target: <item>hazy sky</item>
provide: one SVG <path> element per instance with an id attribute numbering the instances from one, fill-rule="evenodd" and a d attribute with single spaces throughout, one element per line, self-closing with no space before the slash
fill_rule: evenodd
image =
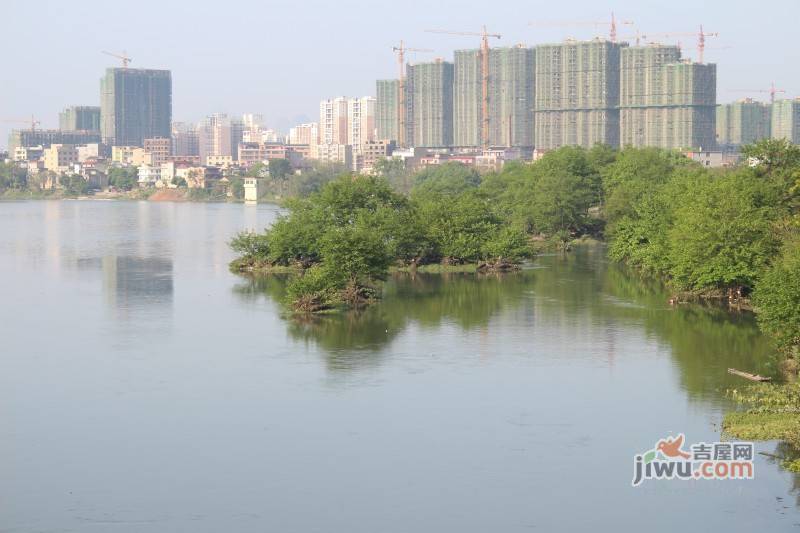
<path id="1" fill-rule="evenodd" d="M 126 51 L 134 60 L 131 67 L 172 69 L 173 76 L 173 120 L 194 121 L 211 112 L 262 112 L 269 125 L 284 129 L 300 119 L 316 119 L 319 100 L 334 95 L 374 95 L 376 78 L 395 77 L 396 65 L 391 46 L 403 38 L 409 46 L 435 49 L 435 54 L 418 55 L 419 61 L 440 56 L 452 61 L 452 50 L 477 46 L 478 38 L 424 33 L 428 27 L 477 32 L 483 24 L 503 37 L 493 45 L 531 44 L 562 41 L 564 37 L 589 38 L 607 31 L 605 27 L 550 25 L 529 26 L 529 21 L 607 20 L 613 8 L 620 20 L 633 20 L 642 33 L 695 31 L 701 23 L 720 37 L 709 40 L 706 60 L 718 63 L 719 102 L 749 96 L 733 89 L 767 89 L 772 79 L 792 97 L 800 95 L 800 47 L 787 44 L 795 39 L 800 18 L 800 0 L 775 0 L 762 4 L 741 0 L 619 0 L 606 4 L 593 0 L 491 0 L 484 2 L 461 0 L 408 0 L 397 2 L 334 0 L 179 2 L 165 0 L 112 1 L 108 0 L 38 1 L 9 0 L 2 8 L 4 22 L 0 34 L 4 63 L 0 79 L 0 120 L 37 116 L 44 128 L 58 126 L 58 111 L 71 104 L 99 105 L 99 79 L 106 67 L 119 65 L 116 59 L 101 54 L 101 50 Z M 0 146 L 5 146 L 9 130 L 25 125 L 0 121 Z M 696 57 L 695 38 L 681 37 L 685 55 Z M 620 26 L 621 37 L 632 33 L 629 26 Z"/>

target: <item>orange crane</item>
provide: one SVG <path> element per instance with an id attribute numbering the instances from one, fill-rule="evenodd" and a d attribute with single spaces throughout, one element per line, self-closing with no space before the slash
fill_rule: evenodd
<path id="1" fill-rule="evenodd" d="M 398 46 L 394 46 L 392 50 L 397 53 L 397 58 L 399 70 L 398 85 L 398 122 L 399 126 L 398 133 L 398 142 L 401 147 L 405 147 L 406 122 L 405 115 L 406 111 L 405 96 L 405 52 L 434 52 L 430 49 L 416 48 L 406 47 L 402 39 Z"/>
<path id="2" fill-rule="evenodd" d="M 31 131 L 35 131 L 37 125 L 41 125 L 40 121 L 35 119 L 35 118 L 32 114 L 30 119 L 16 119 L 6 118 L 0 119 L 0 122 L 13 123 L 25 123 L 31 125 Z"/>
<path id="3" fill-rule="evenodd" d="M 595 21 L 573 20 L 546 22 L 530 22 L 528 26 L 602 26 L 604 25 L 609 26 L 609 41 L 616 43 L 617 41 L 617 31 L 618 25 L 634 25 L 633 21 L 622 21 L 618 23 L 614 14 L 612 11 L 610 21 Z"/>
<path id="4" fill-rule="evenodd" d="M 659 33 L 643 36 L 647 39 L 651 37 L 681 37 L 690 36 L 697 37 L 698 63 L 704 63 L 704 54 L 706 47 L 705 43 L 707 37 L 716 37 L 720 36 L 717 32 L 709 33 L 704 32 L 703 26 L 701 25 L 698 33 L 690 32 Z"/>
<path id="5" fill-rule="evenodd" d="M 482 79 L 482 131 L 481 133 L 482 145 L 485 149 L 489 147 L 489 115 L 488 111 L 489 105 L 489 37 L 500 39 L 502 35 L 496 34 L 488 33 L 484 25 L 481 32 L 461 32 L 445 30 L 425 30 L 426 32 L 452 35 L 471 36 L 481 36 L 481 42 L 480 50 Z"/>
<path id="6" fill-rule="evenodd" d="M 134 60 L 129 57 L 125 51 L 120 54 L 115 53 L 106 51 L 102 51 L 102 53 L 116 58 L 121 60 L 124 68 L 128 68 L 128 64 Z"/>
<path id="7" fill-rule="evenodd" d="M 784 89 L 777 89 L 773 81 L 769 89 L 756 89 L 752 90 L 740 89 L 733 89 L 732 92 L 760 93 L 770 93 L 770 103 L 774 104 L 776 98 L 776 94 L 781 93 L 785 94 L 787 91 Z"/>

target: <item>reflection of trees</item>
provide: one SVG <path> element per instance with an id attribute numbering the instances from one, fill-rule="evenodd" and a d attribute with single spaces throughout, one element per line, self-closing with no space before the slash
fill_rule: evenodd
<path id="1" fill-rule="evenodd" d="M 312 341 L 330 354 L 332 368 L 346 369 L 358 364 L 373 364 L 377 359 L 350 354 L 346 352 L 378 353 L 411 323 L 433 329 L 447 322 L 468 330 L 486 327 L 492 319 L 521 308 L 539 323 L 537 328 L 588 328 L 593 341 L 608 346 L 609 358 L 613 357 L 616 341 L 614 337 L 621 328 L 637 330 L 668 345 L 678 366 L 684 388 L 693 396 L 717 398 L 720 391 L 740 383 L 725 371 L 728 366 L 765 374 L 774 373 L 771 351 L 759 332 L 751 315 L 731 313 L 718 307 L 697 305 L 670 306 L 667 302 L 669 295 L 660 282 L 608 262 L 602 246 L 577 247 L 573 253 L 537 257 L 534 269 L 499 275 L 462 274 L 395 274 L 384 284 L 383 299 L 377 304 L 362 311 L 318 316 L 303 320 L 287 315 L 288 333 L 297 340 Z M 252 298 L 264 295 L 277 302 L 283 301 L 286 276 L 273 275 L 251 279 L 235 288 L 242 297 Z"/>
<path id="2" fill-rule="evenodd" d="M 792 461 L 800 459 L 800 450 L 795 449 L 789 444 L 785 442 L 778 442 L 774 452 L 766 457 L 767 462 L 775 465 L 778 467 L 783 468 L 784 461 Z M 789 492 L 795 495 L 795 504 L 800 507 L 800 473 L 792 473 L 792 484 Z"/>
<path id="3" fill-rule="evenodd" d="M 673 307 L 668 304 L 669 293 L 659 282 L 644 278 L 619 265 L 609 265 L 604 274 L 603 290 L 617 299 L 641 304 L 635 307 L 617 306 L 611 308 L 614 319 L 641 323 L 646 333 L 655 336 L 668 344 L 673 358 L 677 362 L 684 388 L 692 395 L 706 395 L 742 384 L 741 379 L 727 374 L 727 368 L 732 367 L 766 375 L 776 375 L 776 358 L 768 343 L 758 329 L 752 314 L 732 312 L 718 305 L 682 304 Z"/>

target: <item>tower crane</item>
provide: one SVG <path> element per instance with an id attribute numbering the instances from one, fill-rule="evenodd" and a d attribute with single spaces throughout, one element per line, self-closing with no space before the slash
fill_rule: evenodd
<path id="1" fill-rule="evenodd" d="M 530 22 L 528 26 L 605 26 L 609 26 L 609 41 L 616 43 L 617 41 L 617 34 L 618 24 L 630 26 L 635 24 L 631 21 L 622 21 L 618 22 L 613 12 L 612 11 L 610 21 L 597 21 L 575 20 L 571 20 L 547 22 Z"/>
<path id="2" fill-rule="evenodd" d="M 704 62 L 704 54 L 706 47 L 705 43 L 707 37 L 718 37 L 720 34 L 715 32 L 711 33 L 704 32 L 703 26 L 701 25 L 698 33 L 690 32 L 657 33 L 644 36 L 647 40 L 651 37 L 681 37 L 692 36 L 697 38 L 698 63 L 703 64 Z"/>
<path id="3" fill-rule="evenodd" d="M 121 60 L 124 68 L 128 68 L 128 64 L 134 60 L 126 54 L 128 53 L 124 51 L 120 54 L 115 53 L 107 51 L 102 51 L 103 54 L 111 56 Z"/>
<path id="4" fill-rule="evenodd" d="M 481 133 L 482 145 L 485 149 L 489 147 L 489 116 L 488 112 L 489 104 L 489 38 L 501 38 L 500 34 L 488 33 L 485 25 L 480 32 L 464 32 L 434 29 L 435 30 L 424 30 L 429 33 L 433 33 L 464 36 L 477 36 L 481 37 L 480 55 L 481 59 L 482 85 L 482 131 Z"/>
<path id="5" fill-rule="evenodd" d="M 770 96 L 770 103 L 774 104 L 776 98 L 776 94 L 780 93 L 784 94 L 787 92 L 786 89 L 777 89 L 773 81 L 769 89 L 755 89 L 751 90 L 743 89 L 733 89 L 732 92 L 760 93 L 768 93 Z"/>
<path id="6" fill-rule="evenodd" d="M 21 123 L 30 124 L 31 128 L 31 131 L 35 131 L 37 126 L 38 125 L 42 125 L 40 121 L 35 119 L 34 115 L 31 115 L 30 119 L 5 118 L 1 119 L 0 118 L 0 122 L 11 123 Z"/>
<path id="7" fill-rule="evenodd" d="M 406 74 L 405 69 L 405 52 L 434 52 L 430 49 L 418 48 L 412 48 L 406 47 L 404 41 L 400 40 L 399 46 L 393 46 L 392 50 L 397 53 L 397 59 L 399 71 L 398 82 L 398 122 L 399 126 L 398 131 L 398 142 L 401 147 L 405 147 L 406 124 L 405 83 Z"/>

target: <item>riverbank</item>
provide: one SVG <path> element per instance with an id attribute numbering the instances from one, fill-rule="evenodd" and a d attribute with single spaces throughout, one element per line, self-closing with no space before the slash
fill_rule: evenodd
<path id="1" fill-rule="evenodd" d="M 40 191 L 9 189 L 0 193 L 0 201 L 43 200 L 107 200 L 130 201 L 179 202 L 212 203 L 246 203 L 241 199 L 212 193 L 203 189 L 141 189 L 137 188 L 130 191 L 99 191 L 84 195 L 67 194 L 64 190 Z M 265 198 L 258 202 L 275 205 L 280 205 L 280 200 Z"/>

